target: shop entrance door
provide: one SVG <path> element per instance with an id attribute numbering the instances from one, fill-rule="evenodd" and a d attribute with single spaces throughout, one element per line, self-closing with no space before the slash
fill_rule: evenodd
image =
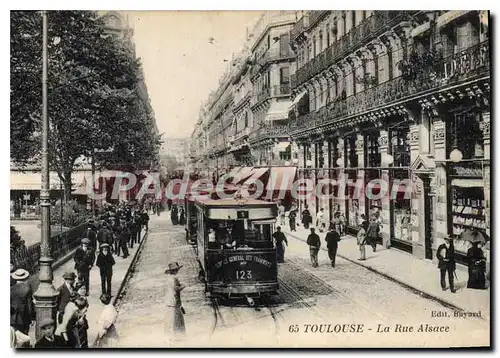
<path id="1" fill-rule="evenodd" d="M 425 259 L 432 260 L 433 251 L 432 248 L 433 239 L 432 234 L 432 223 L 433 213 L 432 202 L 430 194 L 430 178 L 427 176 L 422 178 L 424 185 L 424 209 L 425 207 L 424 214 L 425 236 L 424 240 L 425 254 Z"/>

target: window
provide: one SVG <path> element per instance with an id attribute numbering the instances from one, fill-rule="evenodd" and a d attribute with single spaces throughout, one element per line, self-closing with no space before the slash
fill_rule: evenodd
<path id="1" fill-rule="evenodd" d="M 313 37 L 313 51 L 312 58 L 316 57 L 317 52 L 317 48 L 316 37 Z"/>
<path id="2" fill-rule="evenodd" d="M 396 167 L 409 167 L 411 163 L 411 151 L 410 146 L 409 131 L 409 127 L 401 127 L 396 129 L 391 132 L 391 136 L 392 154 L 394 159 L 393 166 Z"/>
<path id="3" fill-rule="evenodd" d="M 289 35 L 290 34 L 286 33 L 282 35 L 280 35 L 280 55 L 282 56 L 286 56 L 290 53 L 289 48 L 290 40 Z"/>
<path id="4" fill-rule="evenodd" d="M 481 116 L 479 113 L 471 112 L 456 114 L 454 119 L 450 120 L 449 131 L 449 138 L 447 145 L 447 158 L 455 146 L 461 151 L 464 159 L 483 158 L 484 156 L 484 147 L 483 134 L 480 126 Z"/>
<path id="5" fill-rule="evenodd" d="M 280 84 L 289 84 L 289 66 L 280 68 Z"/>
<path id="6" fill-rule="evenodd" d="M 329 47 L 330 45 L 330 26 L 328 23 L 326 26 L 326 46 Z"/>
<path id="7" fill-rule="evenodd" d="M 322 53 L 323 49 L 323 34 L 321 30 L 319 33 L 319 49 L 318 53 Z"/>
<path id="8" fill-rule="evenodd" d="M 371 133 L 366 136 L 366 154 L 367 152 L 366 161 L 367 167 L 381 167 L 381 154 L 379 151 L 379 142 L 378 144 L 379 132 L 375 133 Z"/>

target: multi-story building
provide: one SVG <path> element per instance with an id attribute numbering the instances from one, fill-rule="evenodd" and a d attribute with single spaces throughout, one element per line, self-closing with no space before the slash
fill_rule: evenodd
<path id="1" fill-rule="evenodd" d="M 433 260 L 435 251 L 444 237 L 476 229 L 489 234 L 490 226 L 490 51 L 488 29 L 488 13 L 483 11 L 306 11 L 291 30 L 291 42 L 297 57 L 296 70 L 291 79 L 294 97 L 291 136 L 297 145 L 291 156 L 298 159 L 299 174 L 317 183 L 322 179 L 351 180 L 363 183 L 378 182 L 370 192 L 376 195 L 370 199 L 365 195 L 354 195 L 355 187 L 348 185 L 343 199 L 313 197 L 301 204 L 308 204 L 313 214 L 323 207 L 331 220 L 334 210 L 344 213 L 348 226 L 354 231 L 360 227 L 362 214 L 369 215 L 376 210 L 382 218 L 383 244 L 405 250 L 420 258 Z M 458 252 L 466 252 L 468 243 L 457 238 L 454 246 Z M 405 185 L 398 185 L 398 180 L 411 186 L 411 193 L 406 195 Z M 329 190 L 339 197 L 342 186 Z M 386 187 L 390 188 L 389 195 L 382 195 Z"/>
<path id="2" fill-rule="evenodd" d="M 242 51 L 230 61 L 228 70 L 220 80 L 218 89 L 212 93 L 200 114 L 196 130 L 192 133 L 199 139 L 192 144 L 198 149 L 192 148 L 193 158 L 199 168 L 205 167 L 219 170 L 226 170 L 232 166 L 251 165 L 275 165 L 290 162 L 291 151 L 288 130 L 288 112 L 291 105 L 291 96 L 290 77 L 295 56 L 290 47 L 289 33 L 296 20 L 295 11 L 271 11 L 263 13 L 248 36 Z"/>

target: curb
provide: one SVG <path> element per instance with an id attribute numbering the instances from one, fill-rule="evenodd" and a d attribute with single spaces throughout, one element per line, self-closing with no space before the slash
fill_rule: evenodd
<path id="1" fill-rule="evenodd" d="M 134 255 L 130 263 L 126 273 L 116 294 L 112 300 L 112 306 L 116 306 L 118 299 L 121 295 L 125 287 L 126 282 L 129 280 L 136 263 L 144 246 L 144 244 L 149 234 L 149 230 L 145 232 L 145 233 L 139 245 L 137 250 Z M 88 347 L 90 348 L 100 348 L 96 346 L 98 342 L 97 336 L 94 340 L 93 344 Z M 106 330 L 106 335 L 102 338 L 105 338 L 108 332 Z"/>
<path id="2" fill-rule="evenodd" d="M 433 300 L 448 308 L 468 313 L 469 309 L 457 306 L 457 305 L 447 300 L 425 292 L 418 288 L 390 275 L 373 268 L 358 261 L 337 253 L 337 256 L 349 262 L 353 263 L 370 271 L 378 274 L 393 282 L 397 283 L 405 288 L 422 297 Z M 306 240 L 300 238 L 290 233 L 287 234 L 297 240 L 306 243 Z M 322 251 L 327 251 L 324 247 L 320 247 Z M 481 317 L 481 319 L 487 321 L 491 320 Z"/>

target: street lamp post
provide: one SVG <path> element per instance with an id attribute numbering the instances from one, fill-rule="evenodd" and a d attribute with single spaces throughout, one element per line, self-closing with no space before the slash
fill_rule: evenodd
<path id="1" fill-rule="evenodd" d="M 37 337 L 40 337 L 40 323 L 45 317 L 55 318 L 56 308 L 56 301 L 58 294 L 53 285 L 53 278 L 51 250 L 50 219 L 50 198 L 48 148 L 49 121 L 48 114 L 47 89 L 47 31 L 48 26 L 47 19 L 47 11 L 42 11 L 43 28 L 42 69 L 42 100 L 43 104 L 42 113 L 42 141 L 41 186 L 40 195 L 41 217 L 41 241 L 40 245 L 41 251 L 39 262 L 40 266 L 39 271 L 39 285 L 37 290 L 34 294 L 36 314 L 36 327 Z"/>

